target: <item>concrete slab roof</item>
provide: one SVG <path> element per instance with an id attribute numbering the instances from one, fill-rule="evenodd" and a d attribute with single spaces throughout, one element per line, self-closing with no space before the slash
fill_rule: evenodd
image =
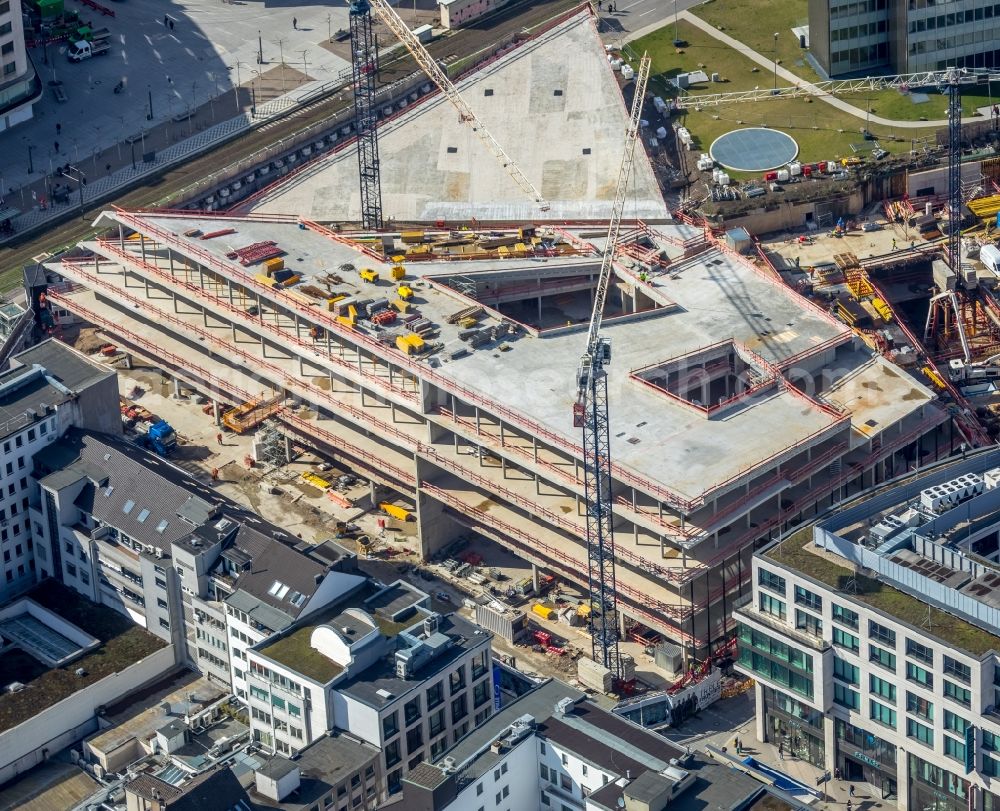
<path id="1" fill-rule="evenodd" d="M 834 408 L 824 408 L 782 385 L 712 415 L 702 413 L 633 378 L 631 373 L 727 340 L 734 340 L 773 365 L 784 366 L 822 347 L 841 343 L 836 358 L 838 384 L 820 397 L 851 416 L 857 438 L 871 436 L 935 399 L 929 389 L 863 348 L 853 348 L 851 330 L 743 258 L 712 247 L 688 259 L 677 257 L 667 272 L 640 283 L 622 266 L 610 294 L 604 329 L 614 348 L 608 386 L 613 425 L 612 456 L 619 464 L 692 500 L 770 459 L 795 453 L 798 445 L 844 428 Z M 452 360 L 451 351 L 469 347 L 459 339 L 460 327 L 446 323 L 449 316 L 478 302 L 445 285 L 445 277 L 465 276 L 471 279 L 523 274 L 529 284 L 553 274 L 563 277 L 595 275 L 597 259 L 570 255 L 546 259 L 516 258 L 460 262 L 414 262 L 405 265 L 417 312 L 437 325 L 441 350 L 428 359 L 438 375 L 503 406 L 576 443 L 580 440 L 571 415 L 576 396 L 575 377 L 590 314 L 586 295 L 559 305 L 567 326 L 504 337 Z M 287 252 L 284 263 L 312 284 L 315 276 L 333 272 L 342 278 L 333 291 L 366 299 L 395 296 L 392 283 L 369 284 L 360 279 L 358 269 L 371 265 L 387 276 L 387 268 L 344 243 L 290 221 L 228 219 L 142 215 L 154 225 L 174 233 L 178 241 L 225 263 L 234 277 L 252 277 L 258 270 L 225 258 L 235 248 L 270 239 Z M 666 223 L 652 232 L 666 245 L 691 238 L 690 227 Z M 660 309 L 630 314 L 621 308 L 637 288 Z M 182 235 L 191 229 L 217 230 L 225 224 L 237 233 L 205 241 Z M 479 325 L 496 325 L 501 320 L 488 312 Z"/>
<path id="2" fill-rule="evenodd" d="M 551 219 L 605 219 L 610 218 L 628 115 L 617 80 L 589 14 L 580 14 L 534 41 L 526 44 L 459 83 L 459 91 L 511 158 L 552 207 L 545 216 Z M 380 126 L 379 145 L 383 207 L 386 217 L 406 221 L 460 220 L 519 221 L 539 216 L 538 206 L 520 189 L 443 96 L 436 94 Z M 354 145 L 348 145 L 304 171 L 279 183 L 251 206 L 257 212 L 299 213 L 306 217 L 326 221 L 356 221 L 360 219 L 358 167 Z M 651 220 L 670 218 L 645 151 L 638 149 L 624 216 Z"/>

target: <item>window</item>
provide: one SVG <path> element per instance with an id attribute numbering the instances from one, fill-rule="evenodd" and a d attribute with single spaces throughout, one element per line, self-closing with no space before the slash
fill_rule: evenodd
<path id="1" fill-rule="evenodd" d="M 426 701 L 428 710 L 432 709 L 442 703 L 443 699 L 443 682 L 439 682 L 427 690 L 426 697 Z"/>
<path id="2" fill-rule="evenodd" d="M 796 609 L 796 628 L 812 635 L 822 637 L 822 620 L 800 609 Z"/>
<path id="3" fill-rule="evenodd" d="M 869 645 L 869 657 L 870 661 L 876 663 L 889 670 L 895 672 L 896 664 L 896 657 L 894 653 L 875 645 Z"/>
<path id="4" fill-rule="evenodd" d="M 855 710 L 860 709 L 860 697 L 859 693 L 840 683 L 834 683 L 834 702 L 842 706 Z"/>
<path id="5" fill-rule="evenodd" d="M 440 734 L 444 730 L 445 722 L 444 709 L 441 709 L 430 716 L 429 725 L 429 736 L 433 738 Z"/>
<path id="6" fill-rule="evenodd" d="M 971 684 L 971 667 L 946 655 L 943 658 L 943 665 L 944 675 L 954 678 L 966 684 Z"/>
<path id="7" fill-rule="evenodd" d="M 907 691 L 906 694 L 907 712 L 914 714 L 929 721 L 933 721 L 934 715 L 934 708 L 931 702 L 924 698 Z"/>
<path id="8" fill-rule="evenodd" d="M 832 638 L 833 644 L 851 651 L 854 653 L 858 653 L 860 649 L 860 642 L 859 638 L 839 628 L 834 627 L 832 630 Z"/>
<path id="9" fill-rule="evenodd" d="M 465 666 L 461 666 L 449 675 L 449 686 L 451 694 L 453 694 L 465 687 L 466 681 L 465 670 Z"/>
<path id="10" fill-rule="evenodd" d="M 944 729 L 952 731 L 964 736 L 970 724 L 967 720 L 957 715 L 946 709 L 944 712 Z"/>
<path id="11" fill-rule="evenodd" d="M 971 690 L 959 686 L 946 679 L 943 682 L 943 692 L 945 696 L 965 706 L 971 706 Z"/>
<path id="12" fill-rule="evenodd" d="M 468 711 L 467 704 L 467 694 L 464 694 L 453 700 L 451 705 L 452 717 L 452 723 L 453 725 L 466 716 Z"/>
<path id="13" fill-rule="evenodd" d="M 549 771 L 548 767 L 544 764 L 540 764 L 540 775 L 543 780 L 548 781 L 549 779 Z"/>
<path id="14" fill-rule="evenodd" d="M 419 696 L 406 703 L 404 710 L 405 725 L 408 726 L 420 718 L 421 713 Z"/>
<path id="15" fill-rule="evenodd" d="M 761 612 L 778 618 L 782 620 L 786 619 L 786 606 L 784 602 L 767 594 L 759 594 L 759 608 Z"/>
<path id="16" fill-rule="evenodd" d="M 910 639 L 906 639 L 906 654 L 907 656 L 918 660 L 928 665 L 933 666 L 933 650 L 929 647 Z"/>
<path id="17" fill-rule="evenodd" d="M 890 647 L 895 647 L 896 641 L 896 635 L 894 631 L 873 621 L 869 621 L 869 636 L 872 640 Z"/>
<path id="18" fill-rule="evenodd" d="M 786 596 L 786 579 L 765 569 L 762 568 L 758 570 L 758 582 L 760 586 L 776 593 L 782 596 Z"/>
<path id="19" fill-rule="evenodd" d="M 561 788 L 567 791 L 572 791 L 572 782 L 570 778 L 567 774 L 561 772 L 560 777 L 560 784 Z"/>
<path id="20" fill-rule="evenodd" d="M 80 572 L 80 578 L 81 582 L 85 585 L 89 585 L 90 579 L 89 573 L 85 570 L 81 569 Z"/>
<path id="21" fill-rule="evenodd" d="M 844 660 L 834 657 L 834 677 L 853 685 L 859 685 L 859 668 L 856 666 Z"/>
<path id="22" fill-rule="evenodd" d="M 490 684 L 488 680 L 484 680 L 474 686 L 473 695 L 473 704 L 476 709 L 486 702 L 490 698 L 490 694 L 489 690 Z"/>
<path id="23" fill-rule="evenodd" d="M 915 739 L 932 748 L 934 737 L 932 728 L 916 721 L 912 719 L 907 719 L 907 737 Z"/>
<path id="24" fill-rule="evenodd" d="M 870 713 L 870 719 L 884 725 L 892 728 L 896 728 L 896 711 L 890 708 L 873 699 L 869 699 Z"/>
<path id="25" fill-rule="evenodd" d="M 259 700 L 266 702 L 269 700 L 269 694 L 267 691 L 253 685 L 250 685 L 250 690 L 251 696 Z"/>
<path id="26" fill-rule="evenodd" d="M 962 763 L 965 763 L 966 753 L 966 746 L 964 742 L 961 742 L 949 736 L 944 736 L 944 751 L 945 755 Z"/>
<path id="27" fill-rule="evenodd" d="M 822 600 L 820 596 L 808 590 L 801 586 L 796 585 L 794 591 L 794 597 L 796 603 L 817 611 L 822 611 Z"/>
<path id="28" fill-rule="evenodd" d="M 896 688 L 895 684 L 880 678 L 874 675 L 870 675 L 869 680 L 870 692 L 895 703 L 896 699 Z"/>
<path id="29" fill-rule="evenodd" d="M 398 739 L 384 747 L 387 768 L 391 767 L 400 762 L 401 758 L 400 751 L 400 743 Z"/>
<path id="30" fill-rule="evenodd" d="M 398 720 L 398 712 L 393 712 L 383 718 L 382 722 L 383 734 L 383 738 L 386 739 L 394 735 L 399 731 Z"/>
<path id="31" fill-rule="evenodd" d="M 933 688 L 933 674 L 927 670 L 908 661 L 906 664 L 906 679 L 916 682 L 926 687 Z"/>

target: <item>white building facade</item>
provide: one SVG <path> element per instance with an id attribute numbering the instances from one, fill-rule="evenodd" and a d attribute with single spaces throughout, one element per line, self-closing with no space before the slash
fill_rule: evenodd
<path id="1" fill-rule="evenodd" d="M 739 643 L 738 669 L 756 680 L 756 736 L 846 780 L 871 784 L 875 796 L 904 810 L 931 807 L 944 811 L 1000 808 L 1000 788 L 994 782 L 1000 775 L 1000 685 L 999 640 L 987 631 L 956 619 L 947 627 L 937 626 L 930 610 L 924 626 L 898 618 L 881 603 L 866 602 L 864 591 L 878 581 L 852 580 L 852 569 L 839 569 L 836 588 L 787 564 L 779 551 L 753 558 L 753 596 L 737 608 Z M 888 595 L 910 620 L 921 617 L 918 598 L 877 584 L 881 596 Z"/>
<path id="2" fill-rule="evenodd" d="M 34 105 L 42 94 L 42 84 L 27 53 L 22 20 L 21 0 L 0 0 L 0 132 L 32 118 Z"/>

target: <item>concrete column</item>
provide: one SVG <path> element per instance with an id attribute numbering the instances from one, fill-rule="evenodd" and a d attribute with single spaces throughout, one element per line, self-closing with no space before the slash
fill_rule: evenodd
<path id="1" fill-rule="evenodd" d="M 536 564 L 532 563 L 531 568 L 532 583 L 535 596 L 539 595 L 540 591 L 540 587 L 539 578 L 538 568 Z"/>
<path id="2" fill-rule="evenodd" d="M 542 298 L 543 297 L 539 296 L 537 302 L 538 300 L 538 316 L 539 324 L 541 324 L 542 316 Z"/>
<path id="3" fill-rule="evenodd" d="M 501 419 L 499 423 L 501 447 L 505 447 L 505 438 L 504 425 Z"/>
<path id="4" fill-rule="evenodd" d="M 168 245 L 167 250 L 167 254 L 169 266 L 169 271 L 172 278 L 175 273 L 173 254 L 171 249 Z"/>
<path id="5" fill-rule="evenodd" d="M 179 313 L 176 293 L 171 293 L 171 299 L 174 313 Z"/>
<path id="6" fill-rule="evenodd" d="M 293 454 L 293 447 L 291 438 L 287 434 L 284 437 L 285 452 L 286 462 L 291 461 Z"/>
<path id="7" fill-rule="evenodd" d="M 837 766 L 836 759 L 836 750 L 837 742 L 835 738 L 835 720 L 830 717 L 824 717 L 824 729 L 825 769 L 833 775 Z"/>
<path id="8" fill-rule="evenodd" d="M 213 420 L 216 425 L 221 425 L 221 409 L 219 401 L 212 399 L 213 413 Z"/>
<path id="9" fill-rule="evenodd" d="M 180 382 L 178 378 L 173 378 L 173 396 L 178 399 L 181 397 L 181 386 Z"/>
<path id="10" fill-rule="evenodd" d="M 123 224 L 119 221 L 118 226 L 119 241 L 122 245 L 125 241 L 124 232 L 124 228 Z"/>
<path id="11" fill-rule="evenodd" d="M 899 811 L 908 811 L 909 807 L 909 780 L 908 771 L 907 754 L 903 747 L 897 747 L 897 761 L 896 765 L 897 783 L 897 795 L 896 806 Z M 970 808 L 975 808 L 976 806 L 970 804 Z"/>
<path id="12" fill-rule="evenodd" d="M 760 682 L 756 682 L 754 687 L 755 691 L 755 705 L 758 711 L 755 714 L 755 733 L 756 739 L 760 742 L 767 742 L 765 722 L 763 708 L 763 688 Z"/>
<path id="13" fill-rule="evenodd" d="M 145 237 L 140 239 L 141 258 L 144 264 L 146 261 Z"/>

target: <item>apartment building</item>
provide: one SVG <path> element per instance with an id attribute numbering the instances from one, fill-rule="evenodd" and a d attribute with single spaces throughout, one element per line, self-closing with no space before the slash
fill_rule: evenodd
<path id="1" fill-rule="evenodd" d="M 757 739 L 784 744 L 785 751 L 851 781 L 870 784 L 875 797 L 904 809 L 934 808 L 949 811 L 1000 808 L 1000 709 L 1000 568 L 995 563 L 1000 535 L 1000 451 L 988 450 L 961 462 L 941 466 L 875 489 L 815 525 L 805 527 L 754 555 L 752 595 L 738 605 L 739 669 L 756 680 Z"/>
<path id="2" fill-rule="evenodd" d="M 788 804 L 766 794 L 765 788 L 752 778 L 702 759 L 656 735 L 601 709 L 585 695 L 563 683 L 551 679 L 513 701 L 437 759 L 413 769 L 404 781 L 403 798 L 409 811 L 616 811 L 623 808 L 662 811 L 667 808 L 690 811 L 707 807 L 727 811 L 752 807 L 765 796 L 774 808 L 788 809 Z"/>
<path id="3" fill-rule="evenodd" d="M 398 792 L 403 777 L 427 758 L 434 758 L 489 718 L 495 708 L 490 635 L 456 615 L 442 615 L 430 609 L 430 596 L 402 580 L 384 587 L 370 580 L 295 626 L 247 650 L 250 716 L 254 737 L 266 749 L 288 755 L 299 751 L 332 729 L 343 730 L 381 749 L 381 769 L 389 794 Z"/>
<path id="4" fill-rule="evenodd" d="M 933 0 L 809 0 L 810 49 L 823 71 L 832 77 L 854 74 L 911 73 L 944 69 L 948 66 L 990 68 L 1000 65 L 1000 4 L 987 0 L 956 0 L 944 3 Z"/>
<path id="5" fill-rule="evenodd" d="M 53 576 L 91 600 L 114 608 L 177 648 L 179 658 L 220 685 L 231 687 L 239 698 L 246 698 L 244 648 L 275 634 L 342 591 L 365 581 L 362 575 L 350 573 L 356 558 L 332 543 L 313 546 L 272 525 L 192 479 L 187 472 L 119 437 L 71 428 L 55 443 L 34 454 L 34 478 L 40 497 L 28 506 L 39 576 Z M 116 420 L 118 408 L 116 392 L 113 407 Z"/>
<path id="6" fill-rule="evenodd" d="M 37 480 L 32 476 L 34 455 L 48 448 L 74 426 L 121 432 L 117 412 L 118 393 L 115 374 L 59 342 L 47 341 L 11 358 L 11 369 L 0 373 L 0 548 L 3 558 L 0 568 L 0 605 L 30 588 L 51 569 L 46 553 L 36 554 L 30 512 L 38 506 L 40 496 Z"/>
<path id="7" fill-rule="evenodd" d="M 21 0 L 0 0 L 0 132 L 32 118 L 34 105 L 42 95 L 43 85 L 27 52 L 22 20 Z"/>

